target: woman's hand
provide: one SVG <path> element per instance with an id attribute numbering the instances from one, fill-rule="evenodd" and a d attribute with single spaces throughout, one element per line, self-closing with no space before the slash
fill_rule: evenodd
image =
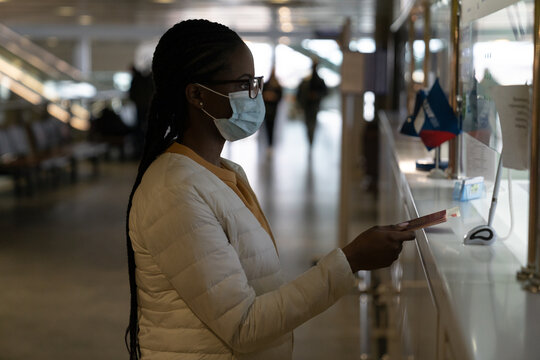
<path id="1" fill-rule="evenodd" d="M 361 270 L 371 270 L 386 267 L 392 264 L 398 257 L 402 249 L 402 242 L 415 239 L 415 233 L 412 231 L 404 231 L 403 229 L 406 224 L 398 225 L 378 226 L 373 227 L 362 233 L 342 249 L 347 258 L 353 272 Z"/>

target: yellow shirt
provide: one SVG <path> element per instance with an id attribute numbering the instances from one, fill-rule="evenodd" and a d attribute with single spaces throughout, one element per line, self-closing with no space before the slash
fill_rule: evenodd
<path id="1" fill-rule="evenodd" d="M 227 169 L 222 163 L 220 168 L 210 163 L 186 146 L 175 142 L 166 150 L 167 152 L 180 154 L 188 157 L 210 171 L 220 179 L 234 191 L 243 202 L 248 209 L 252 212 L 255 217 L 270 236 L 277 250 L 275 240 L 268 223 L 262 211 L 255 195 L 249 185 L 242 180 L 234 171 Z"/>

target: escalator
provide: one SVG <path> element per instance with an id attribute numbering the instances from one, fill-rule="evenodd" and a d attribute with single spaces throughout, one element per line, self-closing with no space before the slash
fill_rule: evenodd
<path id="1" fill-rule="evenodd" d="M 308 57 L 312 58 L 316 58 L 320 66 L 327 68 L 332 71 L 338 74 L 340 73 L 340 65 L 330 59 L 326 57 L 322 54 L 315 51 L 303 45 L 292 45 L 292 44 L 288 46 L 294 50 Z"/>
<path id="2" fill-rule="evenodd" d="M 99 174 L 99 161 L 107 156 L 111 147 L 109 143 L 96 137 L 95 129 L 91 129 L 89 106 L 97 100 L 106 100 L 116 95 L 110 92 L 110 82 L 87 81 L 79 70 L 34 44 L 29 40 L 0 24 L 0 113 L 1 117 L 0 136 L 0 176 L 12 177 L 14 193 L 18 195 L 32 195 L 41 189 L 61 182 L 61 177 L 68 173 L 72 183 L 79 178 L 79 164 L 85 162 L 91 164 L 93 177 Z M 27 108 L 39 112 L 39 119 L 30 120 L 25 117 Z M 7 113 L 16 115 L 7 120 Z"/>
<path id="3" fill-rule="evenodd" d="M 85 80 L 80 71 L 72 66 L 31 42 L 30 40 L 14 32 L 0 23 L 0 87 L 5 88 L 30 104 L 46 106 L 47 113 L 78 130 L 85 131 L 89 129 L 90 114 L 86 107 L 89 98 L 94 97 L 100 88 L 99 84 L 91 84 Z M 0 109 L 4 100 L 0 99 Z"/>

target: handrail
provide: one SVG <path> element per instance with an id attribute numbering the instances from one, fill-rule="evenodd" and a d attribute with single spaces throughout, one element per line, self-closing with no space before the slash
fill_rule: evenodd
<path id="1" fill-rule="evenodd" d="M 0 80 L 8 89 L 33 105 L 46 104 L 49 114 L 64 122 L 68 122 L 75 128 L 86 131 L 89 127 L 90 112 L 82 106 L 71 101 L 66 104 L 56 95 L 46 90 L 45 79 L 64 80 L 69 80 L 77 83 L 84 82 L 83 76 L 79 70 L 33 43 L 23 36 L 13 31 L 4 25 L 0 24 L 0 47 L 4 49 L 18 61 L 14 62 L 11 56 L 6 57 L 0 56 Z M 36 76 L 36 69 L 44 74 L 46 79 Z M 26 64 L 21 66 L 19 60 Z"/>
<path id="2" fill-rule="evenodd" d="M 415 5 L 416 4 L 416 0 L 409 0 L 403 7 L 401 12 L 396 20 L 391 24 L 390 29 L 391 32 L 397 32 L 406 21 L 408 18 L 411 11 Z"/>
<path id="3" fill-rule="evenodd" d="M 0 23 L 0 45 L 15 55 L 23 59 L 36 68 L 54 77 L 59 78 L 63 75 L 77 81 L 83 81 L 83 76 L 79 70 L 44 49 L 33 43 L 25 37 L 13 31 L 4 25 Z"/>
<path id="4" fill-rule="evenodd" d="M 461 6 L 461 0 L 452 0 L 451 7 L 451 17 L 450 26 L 452 50 L 451 63 L 451 72 L 452 76 L 450 84 L 449 102 L 455 113 L 460 117 L 461 108 L 461 104 L 458 98 L 459 93 L 460 53 L 460 49 L 459 45 L 460 39 L 460 28 Z M 455 179 L 461 177 L 462 144 L 462 135 L 459 135 L 449 141 L 449 161 L 450 177 Z"/>

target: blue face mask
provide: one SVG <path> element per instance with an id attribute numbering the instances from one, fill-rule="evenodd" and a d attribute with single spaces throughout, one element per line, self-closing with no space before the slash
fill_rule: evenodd
<path id="1" fill-rule="evenodd" d="M 233 113 L 230 118 L 216 118 L 207 112 L 205 109 L 201 108 L 204 113 L 214 120 L 214 122 L 221 135 L 228 141 L 233 141 L 245 138 L 254 134 L 260 128 L 265 116 L 265 107 L 261 92 L 257 96 L 255 99 L 250 99 L 248 90 L 229 93 L 229 95 L 225 95 L 199 84 L 198 85 L 221 96 L 229 98 L 229 100 Z"/>

